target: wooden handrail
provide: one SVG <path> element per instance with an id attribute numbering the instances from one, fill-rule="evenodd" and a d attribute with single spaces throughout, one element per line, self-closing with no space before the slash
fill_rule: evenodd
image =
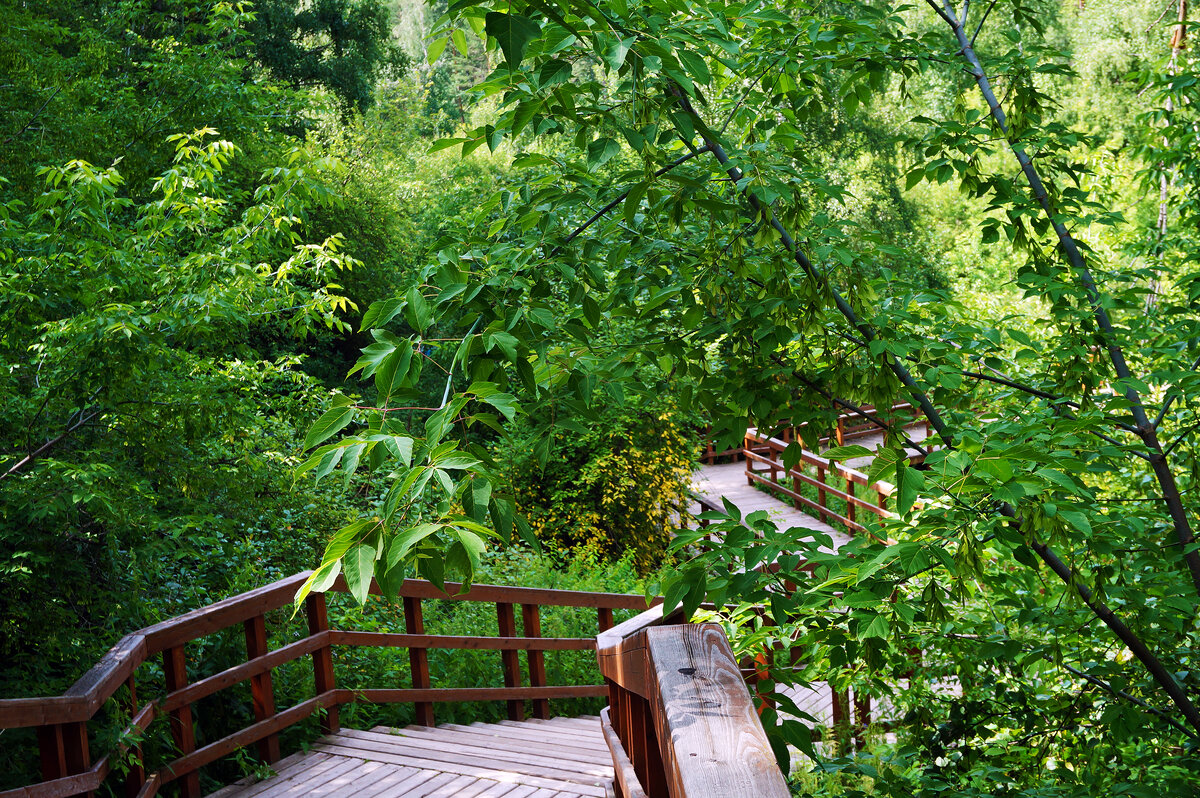
<path id="1" fill-rule="evenodd" d="M 199 796 L 199 769 L 245 746 L 255 746 L 261 759 L 269 763 L 279 758 L 278 732 L 323 710 L 321 729 L 327 733 L 339 729 L 338 708 L 351 703 L 413 703 L 420 723 L 433 724 L 433 706 L 439 702 L 506 701 L 511 716 L 522 713 L 525 700 L 532 700 L 536 717 L 549 717 L 548 699 L 607 696 L 606 685 L 546 685 L 545 651 L 594 650 L 595 638 L 542 638 L 539 606 L 595 608 L 599 634 L 611 628 L 613 610 L 643 610 L 648 603 L 643 596 L 474 584 L 460 595 L 458 583 L 446 583 L 446 592 L 423 580 L 405 580 L 396 596 L 404 602 L 406 633 L 330 629 L 323 594 L 314 594 L 305 601 L 308 635 L 274 650 L 269 650 L 265 614 L 291 606 L 296 592 L 312 572 L 304 572 L 126 635 L 62 696 L 0 700 L 0 729 L 37 727 L 43 779 L 40 783 L 0 793 L 0 798 L 52 798 L 89 794 L 99 789 L 114 768 L 115 756 L 125 757 L 125 794 L 132 796 L 153 796 L 167 783 L 178 782 L 183 798 Z M 412 687 L 349 690 L 335 686 L 332 646 L 360 646 L 408 648 L 412 667 Z M 505 687 L 431 688 L 426 653 L 430 649 L 498 650 L 505 666 Z M 254 703 L 254 724 L 198 747 L 193 731 L 192 705 L 200 699 L 248 680 Z M 500 622 L 500 636 L 425 635 L 420 610 L 423 600 L 487 602 L 495 604 Z M 192 682 L 188 682 L 186 646 L 204 635 L 239 626 L 244 627 L 248 661 Z M 91 761 L 87 724 L 122 686 L 128 686 L 127 708 L 133 719 L 125 731 L 135 742 Z M 313 660 L 316 694 L 287 709 L 276 710 L 272 674 L 274 668 L 310 656 Z M 151 771 L 136 740 L 155 717 L 168 715 L 178 758 Z M 133 678 L 139 666 L 161 654 L 167 693 L 138 707 Z M 518 657 L 523 650 L 529 659 L 530 686 L 522 685 Z M 513 607 L 520 605 L 525 634 L 518 636 Z M 347 592 L 345 581 L 339 578 L 330 592 Z"/>
<path id="2" fill-rule="evenodd" d="M 620 798 L 784 798 L 790 795 L 723 629 L 719 624 L 687 624 L 676 614 L 664 618 L 658 606 L 597 636 L 597 658 L 609 689 L 610 707 L 602 716 L 602 728 L 613 756 L 616 779 L 614 789 Z"/>

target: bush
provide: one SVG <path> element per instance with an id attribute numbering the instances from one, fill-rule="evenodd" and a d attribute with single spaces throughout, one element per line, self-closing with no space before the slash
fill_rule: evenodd
<path id="1" fill-rule="evenodd" d="M 662 564 L 671 530 L 680 514 L 686 511 L 687 496 L 696 445 L 669 412 L 612 407 L 601 412 L 600 420 L 582 424 L 559 421 L 553 439 L 528 420 L 520 422 L 497 447 L 496 458 L 502 470 L 501 477 L 514 497 L 517 510 L 526 516 L 536 537 L 550 550 L 583 552 L 613 560 L 628 556 L 641 574 Z"/>

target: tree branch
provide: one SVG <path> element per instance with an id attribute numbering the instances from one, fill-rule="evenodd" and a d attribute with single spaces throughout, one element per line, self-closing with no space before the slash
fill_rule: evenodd
<path id="1" fill-rule="evenodd" d="M 1175 477 L 1157 436 L 1155 426 L 1149 420 L 1141 397 L 1136 388 L 1113 324 L 1105 308 L 1093 276 L 1076 242 L 1054 208 L 1045 185 L 1022 144 L 1010 140 L 1010 147 L 1022 169 L 1034 197 L 1042 208 L 1056 234 L 1059 244 L 1085 292 L 1096 324 L 1133 416 L 1137 433 L 1148 450 L 1150 464 L 1171 519 L 1180 555 L 1190 571 L 1194 592 L 1200 596 L 1200 551 L 1191 550 L 1195 537 Z M 1009 130 L 1005 113 L 997 100 L 985 71 L 967 36 L 962 24 L 937 8 L 933 0 L 927 0 L 952 29 L 979 89 L 997 126 L 1007 135 Z"/>
<path id="2" fill-rule="evenodd" d="M 1133 653 L 1180 710 L 1191 725 L 1200 731 L 1200 713 L 1174 677 L 1141 639 L 1104 603 L 1096 599 L 1087 585 L 1076 578 L 1073 572 L 1049 546 L 1037 542 L 1030 537 L 1031 547 L 1061 580 L 1074 590 L 1089 608 Z M 860 318 L 848 302 L 815 267 L 774 214 L 770 214 L 750 186 L 746 186 L 740 190 L 750 206 L 765 219 L 769 219 L 788 252 L 807 275 L 832 297 L 838 310 L 867 341 L 878 338 L 872 326 Z M 703 138 L 707 147 L 737 185 L 743 178 L 742 171 L 732 164 L 723 148 L 692 106 L 686 94 L 677 84 L 671 84 L 670 90 Z M 945 422 L 899 359 L 893 355 L 888 360 L 889 368 L 911 393 L 946 446 L 953 449 L 953 439 Z M 1024 536 L 1015 508 L 1005 502 L 999 502 L 997 509 L 1000 514 L 1011 519 L 1010 524 Z"/>
<path id="3" fill-rule="evenodd" d="M 0 476 L 0 480 L 15 475 L 28 466 L 69 437 L 74 432 L 85 425 L 102 412 L 97 409 L 90 412 L 81 412 L 76 420 L 68 425 L 62 433 L 45 443 L 11 466 Z"/>
<path id="4" fill-rule="evenodd" d="M 558 254 L 566 244 L 568 244 L 585 231 L 596 222 L 626 199 L 633 187 L 622 192 L 613 200 L 594 213 L 589 219 L 567 236 L 564 240 L 551 254 Z M 703 153 L 708 151 L 707 146 L 688 153 L 656 171 L 653 177 L 659 177 Z"/>

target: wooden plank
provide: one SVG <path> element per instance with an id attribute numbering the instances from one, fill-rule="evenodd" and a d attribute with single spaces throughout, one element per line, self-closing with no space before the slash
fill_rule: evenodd
<path id="1" fill-rule="evenodd" d="M 416 690 L 427 690 L 431 685 L 427 651 L 419 646 L 409 646 L 410 671 L 412 688 Z M 424 631 L 421 598 L 405 596 L 403 600 L 403 607 L 406 632 L 411 635 L 422 635 Z M 418 701 L 414 698 L 416 720 L 419 724 L 432 726 L 435 722 L 432 702 L 427 699 Z"/>
<path id="2" fill-rule="evenodd" d="M 390 766 L 376 762 L 364 761 L 351 770 L 341 776 L 330 781 L 314 794 L 323 794 L 331 798 L 352 798 L 358 795 L 363 788 L 371 783 L 377 778 L 376 771 L 382 769 L 387 770 Z"/>
<path id="3" fill-rule="evenodd" d="M 650 628 L 644 631 L 655 687 L 652 699 L 664 766 L 672 795 L 772 798 L 790 798 L 790 793 L 773 754 L 722 628 L 715 623 Z"/>
<path id="4" fill-rule="evenodd" d="M 318 636 L 305 638 L 193 683 L 189 684 L 177 691 L 169 693 L 159 702 L 160 711 L 168 712 L 191 703 L 283 664 L 300 658 L 329 643 L 327 637 Z"/>
<path id="5" fill-rule="evenodd" d="M 298 778 L 276 783 L 272 779 L 266 782 L 266 788 L 256 794 L 256 798 L 291 798 L 295 796 L 306 796 L 321 785 L 343 774 L 353 770 L 362 764 L 363 759 L 344 757 L 329 757 L 329 766 L 311 769 Z"/>
<path id="6" fill-rule="evenodd" d="M 181 774 L 193 773 L 197 769 L 252 743 L 304 719 L 320 708 L 335 703 L 341 691 L 332 691 L 300 703 L 278 713 L 270 719 L 249 726 L 177 759 L 159 771 L 164 783 L 174 780 Z"/>
<path id="7" fill-rule="evenodd" d="M 364 785 L 357 794 L 357 798 L 375 798 L 390 791 L 408 789 L 426 781 L 433 775 L 429 772 L 401 766 L 385 764 L 381 776 L 368 785 Z"/>
<path id="8" fill-rule="evenodd" d="M 335 645 L 373 646 L 380 647 L 413 647 L 438 649 L 527 651 L 532 652 L 569 650 L 594 650 L 596 638 L 544 638 L 537 636 L 516 636 L 506 637 L 409 634 L 331 630 L 330 642 Z"/>
<path id="9" fill-rule="evenodd" d="M 494 747 L 486 738 L 479 737 L 468 742 L 415 733 L 403 733 L 399 735 L 380 734 L 376 732 L 351 732 L 343 731 L 343 735 L 352 736 L 368 744 L 383 746 L 387 750 L 395 750 L 400 753 L 412 750 L 449 751 L 477 757 L 481 759 L 493 759 L 520 764 L 541 765 L 600 779 L 611 778 L 611 762 L 590 762 L 576 760 L 560 754 L 557 747 L 543 752 L 526 746 L 522 749 Z"/>
<path id="10" fill-rule="evenodd" d="M 510 783 L 496 782 L 489 782 L 481 780 L 477 783 L 481 789 L 469 794 L 474 798 L 501 798 L 501 796 L 510 796 L 514 794 L 525 794 L 523 788 L 517 786 Z"/>
<path id="11" fill-rule="evenodd" d="M 529 741 L 499 734 L 475 734 L 441 727 L 433 728 L 413 725 L 404 729 L 405 736 L 422 735 L 432 739 L 442 740 L 454 745 L 469 746 L 480 746 L 500 751 L 527 752 L 531 750 Z M 611 764 L 610 758 L 596 751 L 586 748 L 564 745 L 555 745 L 552 755 L 557 759 L 574 763 L 606 766 Z"/>
<path id="12" fill-rule="evenodd" d="M 574 738 L 582 738 L 591 741 L 602 741 L 599 725 L 593 728 L 580 725 L 561 723 L 551 720 L 529 719 L 527 723 L 555 729 L 553 734 L 567 736 Z"/>
<path id="13" fill-rule="evenodd" d="M 401 793 L 391 793 L 398 798 L 447 798 L 457 795 L 459 791 L 468 787 L 477 781 L 474 777 L 447 773 L 434 773 L 429 780 L 416 789 Z"/>
<path id="14" fill-rule="evenodd" d="M 453 755 L 445 752 L 437 759 L 431 758 L 424 751 L 419 755 L 405 755 L 389 752 L 369 750 L 341 745 L 341 738 L 336 734 L 315 743 L 314 749 L 333 754 L 356 757 L 367 757 L 378 761 L 469 776 L 557 789 L 567 789 L 602 798 L 604 794 L 603 788 L 579 782 L 571 782 L 543 773 L 526 773 L 511 767 L 505 768 L 503 762 L 489 761 L 455 762 Z"/>
<path id="15" fill-rule="evenodd" d="M 435 688 L 427 689 L 405 688 L 385 688 L 345 691 L 349 696 L 348 701 L 371 703 L 390 703 L 496 701 L 501 700 L 521 700 L 535 698 L 564 698 L 603 697 L 608 694 L 604 685 L 568 685 L 566 686 L 478 688 Z M 338 690 L 339 695 L 344 691 Z"/>
<path id="16" fill-rule="evenodd" d="M 527 651 L 527 664 L 530 680 L 530 687 L 546 686 L 547 682 L 544 652 L 531 649 Z M 527 639 L 541 639 L 541 632 L 540 611 L 538 605 L 532 604 L 521 604 L 523 631 Z M 550 712 L 549 699 L 535 699 L 532 703 L 534 717 L 540 718 L 550 718 Z M 595 642 L 594 637 L 590 642 L 589 648 L 594 650 Z"/>
<path id="17" fill-rule="evenodd" d="M 461 782 L 460 776 L 450 773 L 440 773 L 435 770 L 418 770 L 419 775 L 376 794 L 375 798 L 423 798 L 444 785 L 454 782 Z"/>
<path id="18" fill-rule="evenodd" d="M 520 728 L 506 727 L 501 724 L 480 724 L 467 726 L 452 724 L 441 724 L 436 728 L 471 733 L 492 740 L 512 740 L 515 744 L 523 745 L 527 751 L 530 744 L 552 744 L 576 756 L 580 753 L 603 756 L 603 747 L 593 745 L 585 741 L 562 740 L 547 732 L 538 731 L 528 732 Z"/>
<path id="19" fill-rule="evenodd" d="M 223 787 L 215 792 L 209 794 L 206 798 L 233 798 L 233 796 L 245 796 L 248 791 L 270 779 L 286 778 L 288 774 L 300 773 L 305 767 L 305 761 L 308 754 L 302 750 L 281 759 L 272 765 L 273 775 L 265 779 L 257 779 L 253 776 L 247 776 Z"/>
<path id="20" fill-rule="evenodd" d="M 620 795 L 624 798 L 648 798 L 635 772 L 632 764 L 608 718 L 609 709 L 606 708 L 602 716 L 602 733 L 609 750 L 614 767 L 614 778 L 621 788 Z"/>
<path id="21" fill-rule="evenodd" d="M 501 654 L 503 676 L 506 688 L 515 688 L 521 686 L 521 678 L 519 657 L 516 651 L 504 650 Z M 496 607 L 499 636 L 511 638 L 516 636 L 516 630 L 514 604 L 506 602 L 497 602 Z M 524 718 L 524 700 L 510 699 L 507 703 L 507 712 L 510 720 L 519 721 Z"/>
<path id="22" fill-rule="evenodd" d="M 262 587 L 201 608 L 141 630 L 141 634 L 146 638 L 146 656 L 152 656 L 169 648 L 182 644 L 227 627 L 244 622 L 254 616 L 291 604 L 297 589 L 304 583 L 311 571 L 305 571 Z"/>
<path id="23" fill-rule="evenodd" d="M 332 737 L 340 745 L 371 751 L 379 751 L 405 755 L 410 754 L 440 761 L 444 759 L 465 764 L 491 763 L 500 769 L 549 776 L 570 782 L 593 783 L 611 779 L 611 766 L 566 762 L 555 758 L 550 752 L 530 751 L 523 753 L 501 751 L 482 746 L 448 745 L 443 741 L 414 736 L 382 735 L 377 733 L 344 730 L 339 734 Z"/>
<path id="24" fill-rule="evenodd" d="M 506 727 L 505 734 L 510 734 L 528 737 L 538 741 L 548 741 L 576 747 L 587 747 L 597 750 L 605 750 L 602 740 L 596 740 L 578 737 L 573 737 L 565 739 L 560 735 L 556 734 L 554 730 L 529 722 L 498 721 L 494 724 L 471 724 L 477 727 Z"/>
<path id="25" fill-rule="evenodd" d="M 593 734 L 600 735 L 600 721 L 598 717 L 584 718 L 580 717 L 556 716 L 548 719 L 541 719 L 553 724 L 561 724 L 585 730 Z"/>

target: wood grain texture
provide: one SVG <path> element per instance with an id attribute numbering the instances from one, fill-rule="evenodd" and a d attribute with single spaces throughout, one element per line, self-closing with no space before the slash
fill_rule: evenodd
<path id="1" fill-rule="evenodd" d="M 655 684 L 652 700 L 665 771 L 672 795 L 693 798 L 786 798 L 790 796 L 722 628 L 716 624 L 696 624 L 649 628 L 644 633 Z"/>

